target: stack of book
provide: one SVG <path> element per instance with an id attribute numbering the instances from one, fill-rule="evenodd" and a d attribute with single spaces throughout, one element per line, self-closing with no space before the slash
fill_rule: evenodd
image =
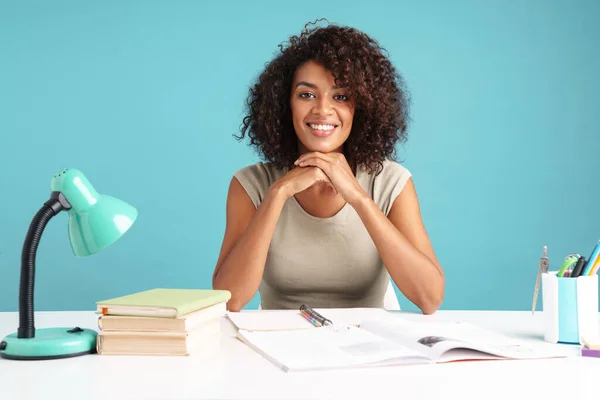
<path id="1" fill-rule="evenodd" d="M 218 290 L 186 289 L 172 289 L 158 288 L 97 302 L 97 310 L 100 330 L 97 339 L 97 353 L 101 355 L 190 355 L 196 352 L 210 352 L 219 346 L 220 330 L 220 320 L 226 313 L 226 303 L 231 297 L 230 291 Z"/>

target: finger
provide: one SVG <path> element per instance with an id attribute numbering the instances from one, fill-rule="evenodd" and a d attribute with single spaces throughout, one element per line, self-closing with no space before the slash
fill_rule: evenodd
<path id="1" fill-rule="evenodd" d="M 303 161 L 309 158 L 317 157 L 323 159 L 330 159 L 330 156 L 320 152 L 309 152 L 311 153 L 306 153 L 302 155 L 296 160 L 294 164 L 298 165 Z"/>
<path id="2" fill-rule="evenodd" d="M 311 162 L 318 162 L 315 160 L 318 160 L 324 163 L 328 163 L 331 166 L 337 163 L 336 159 L 332 157 L 325 154 L 320 153 L 318 154 L 314 154 L 311 156 L 306 156 L 299 161 L 298 166 L 306 166 L 310 165 Z"/>
<path id="3" fill-rule="evenodd" d="M 338 192 L 336 187 L 329 176 L 325 166 L 330 164 L 328 162 L 317 158 L 312 158 L 314 159 L 309 159 L 305 161 L 306 165 L 302 165 L 299 167 L 306 167 L 310 166 L 312 167 L 316 167 L 320 173 L 320 176 L 322 176 L 325 178 L 323 180 L 329 184 L 333 190 L 334 194 L 337 196 Z"/>
<path id="4" fill-rule="evenodd" d="M 322 170 L 325 174 L 329 175 L 330 169 L 331 169 L 331 165 L 328 160 L 321 159 L 321 158 L 314 157 L 312 158 L 308 158 L 300 162 L 298 166 L 303 167 L 311 166 L 316 167 Z"/>
<path id="5" fill-rule="evenodd" d="M 306 158 L 298 164 L 299 167 L 316 166 L 323 170 L 330 176 L 338 171 L 342 171 L 347 174 L 353 175 L 352 170 L 346 161 L 344 157 L 340 158 L 333 156 L 323 155 L 324 157 L 315 156 L 315 157 Z"/>
<path id="6" fill-rule="evenodd" d="M 348 162 L 344 153 L 336 153 L 332 155 L 334 159 L 342 164 L 347 167 L 350 168 L 350 164 Z"/>
<path id="7" fill-rule="evenodd" d="M 326 154 L 317 152 L 313 152 L 311 153 L 307 153 L 303 155 L 296 161 L 298 166 L 306 166 L 311 164 L 307 162 L 310 159 L 320 159 L 325 161 L 329 163 L 329 168 L 331 172 L 334 169 L 342 169 L 349 173 L 353 175 L 352 170 L 347 161 L 345 157 L 342 153 L 330 153 Z"/>
<path id="8" fill-rule="evenodd" d="M 332 190 L 334 194 L 335 195 L 339 194 L 338 193 L 337 189 L 327 174 L 321 169 L 317 167 L 316 166 L 317 176 L 317 180 L 326 183 Z"/>
<path id="9" fill-rule="evenodd" d="M 298 159 L 293 163 L 296 165 L 298 165 L 300 162 L 308 157 L 311 157 L 318 153 L 319 152 L 310 152 L 303 154 L 298 157 Z"/>
<path id="10" fill-rule="evenodd" d="M 336 153 L 331 155 L 333 159 L 333 164 L 341 167 L 351 174 L 353 174 L 353 172 L 344 154 L 342 153 Z"/>

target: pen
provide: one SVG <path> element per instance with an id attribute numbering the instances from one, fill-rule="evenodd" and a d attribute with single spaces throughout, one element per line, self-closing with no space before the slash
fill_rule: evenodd
<path id="1" fill-rule="evenodd" d="M 332 325 L 332 321 L 324 317 L 310 307 L 303 304 L 300 308 L 301 315 L 314 325 L 318 327 L 329 325 Z"/>
<path id="2" fill-rule="evenodd" d="M 592 253 L 588 259 L 586 266 L 581 274 L 582 276 L 586 276 L 591 275 L 592 269 L 598 259 L 600 252 L 600 240 L 593 249 Z"/>
<path id="3" fill-rule="evenodd" d="M 586 260 L 585 257 L 581 256 L 577 261 L 574 268 L 572 273 L 571 276 L 575 278 L 581 276 L 582 271 L 586 264 Z"/>
<path id="4" fill-rule="evenodd" d="M 600 269 L 600 259 L 598 260 L 597 260 L 595 264 L 592 268 L 589 275 L 592 276 L 596 274 Z"/>
<path id="5" fill-rule="evenodd" d="M 565 276 L 565 272 L 571 268 L 578 260 L 579 255 L 570 255 L 565 258 L 565 260 L 562 265 L 557 274 L 558 277 L 563 277 Z"/>

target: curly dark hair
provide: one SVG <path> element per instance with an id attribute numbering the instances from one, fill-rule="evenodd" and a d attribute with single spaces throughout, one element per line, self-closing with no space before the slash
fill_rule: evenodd
<path id="1" fill-rule="evenodd" d="M 269 63 L 250 89 L 246 102 L 246 115 L 243 119 L 240 135 L 235 136 L 241 141 L 247 133 L 251 146 L 255 147 L 265 160 L 280 168 L 292 166 L 298 155 L 298 141 L 293 125 L 290 104 L 290 99 L 294 74 L 298 67 L 309 60 L 316 60 L 332 73 L 337 85 L 346 86 L 354 102 L 355 112 L 351 133 L 344 145 L 344 154 L 353 167 L 362 167 L 371 172 L 380 172 L 384 159 L 394 159 L 396 154 L 395 146 L 397 141 L 405 142 L 408 122 L 409 98 L 403 81 L 377 41 L 355 28 L 332 25 L 324 27 L 311 26 L 322 20 L 306 24 L 300 35 L 290 37 L 289 42 L 279 45 L 280 53 Z"/>

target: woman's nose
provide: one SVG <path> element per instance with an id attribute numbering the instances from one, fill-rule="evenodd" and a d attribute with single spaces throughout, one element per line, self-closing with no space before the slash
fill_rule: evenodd
<path id="1" fill-rule="evenodd" d="M 320 97 L 322 98 L 318 98 L 315 104 L 314 110 L 313 110 L 316 114 L 320 114 L 327 115 L 332 113 L 332 106 L 330 101 L 328 97 L 324 96 Z"/>

